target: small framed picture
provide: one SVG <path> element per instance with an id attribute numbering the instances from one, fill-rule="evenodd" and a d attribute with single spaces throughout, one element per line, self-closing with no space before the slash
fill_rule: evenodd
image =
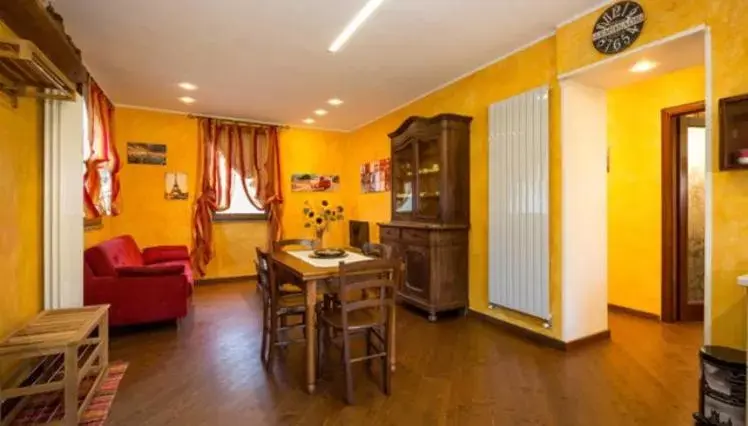
<path id="1" fill-rule="evenodd" d="M 187 174 L 182 172 L 167 172 L 165 175 L 165 200 L 187 200 L 189 196 L 187 178 Z"/>

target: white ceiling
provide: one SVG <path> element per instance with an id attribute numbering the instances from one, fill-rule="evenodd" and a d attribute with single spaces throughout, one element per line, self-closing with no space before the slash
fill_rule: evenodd
<path id="1" fill-rule="evenodd" d="M 704 31 L 698 32 L 661 43 L 643 46 L 612 57 L 603 62 L 597 63 L 588 69 L 583 69 L 573 72 L 571 79 L 584 84 L 604 89 L 620 87 L 687 68 L 705 64 L 705 52 Z M 637 74 L 629 70 L 638 62 L 645 60 L 658 64 L 655 69 Z"/>
<path id="2" fill-rule="evenodd" d="M 327 53 L 327 47 L 364 4 L 363 0 L 56 0 L 52 4 L 64 16 L 66 29 L 83 52 L 86 65 L 115 103 L 296 125 L 320 106 L 332 111 L 311 127 L 350 130 L 362 125 L 508 53 L 553 31 L 557 24 L 600 4 L 600 0 L 387 0 L 338 54 Z M 175 85 L 183 80 L 200 86 L 191 95 L 198 101 L 188 107 L 176 99 L 186 93 Z M 346 101 L 340 108 L 327 107 L 325 101 L 334 96 Z"/>

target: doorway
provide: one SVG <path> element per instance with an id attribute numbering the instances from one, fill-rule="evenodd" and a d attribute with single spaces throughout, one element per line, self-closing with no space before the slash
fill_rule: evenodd
<path id="1" fill-rule="evenodd" d="M 672 178 L 673 191 L 688 202 L 688 133 L 711 141 L 711 41 L 708 27 L 700 26 L 559 76 L 561 104 L 561 215 L 563 340 L 586 338 L 596 330 L 608 330 L 608 305 L 625 308 L 630 312 L 669 321 L 703 318 L 704 343 L 710 343 L 710 324 L 711 166 L 711 144 L 705 142 L 702 151 L 702 223 L 699 254 L 689 259 L 688 244 L 678 245 L 660 238 L 666 235 L 675 237 L 678 229 L 684 230 L 681 240 L 688 241 L 688 203 L 685 213 L 676 211 L 681 204 L 664 203 L 667 191 L 663 184 L 661 109 L 703 99 L 698 110 L 672 114 L 677 126 L 684 125 L 685 149 L 676 151 L 682 155 L 672 159 L 672 173 L 683 170 L 685 178 Z M 669 96 L 683 92 L 678 84 L 652 84 L 651 90 L 644 90 L 647 81 L 677 73 L 683 78 L 698 67 L 700 75 L 689 74 L 703 88 L 692 96 Z M 623 96 L 627 103 L 611 101 L 610 94 L 614 89 L 626 96 L 626 87 L 641 83 L 639 99 Z M 673 285 L 667 286 L 670 295 L 665 294 L 663 275 L 667 273 L 663 259 L 666 244 L 670 258 L 668 283 L 674 283 L 680 277 L 685 286 L 683 292 Z M 662 228 L 664 209 L 670 209 L 672 232 L 667 234 Z M 699 279 L 689 295 L 687 278 L 690 274 Z M 678 126 L 670 133 L 676 137 L 681 130 Z M 676 167 L 680 161 L 687 161 L 684 168 Z M 668 310 L 663 310 L 664 298 L 668 301 Z"/>
<path id="2" fill-rule="evenodd" d="M 705 207 L 706 158 L 707 141 L 706 137 L 705 106 L 703 101 L 662 110 L 662 186 L 663 190 L 662 247 L 663 270 L 662 279 L 662 312 L 661 317 L 664 322 L 689 321 L 703 321 L 704 315 L 705 271 L 705 230 L 706 226 Z"/>

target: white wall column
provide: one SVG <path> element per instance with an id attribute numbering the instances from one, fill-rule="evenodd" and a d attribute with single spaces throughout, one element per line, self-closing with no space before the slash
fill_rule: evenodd
<path id="1" fill-rule="evenodd" d="M 573 341 L 608 330 L 607 265 L 607 114 L 605 91 L 570 81 L 561 81 L 561 94 L 562 222 L 562 339 L 567 342 Z"/>
<path id="2" fill-rule="evenodd" d="M 77 307 L 83 305 L 83 127 L 84 102 L 82 97 L 78 96 L 75 102 L 68 102 L 51 100 L 45 101 L 44 130 L 44 151 L 45 155 L 44 180 L 44 277 L 45 287 L 44 296 L 46 309 Z"/>

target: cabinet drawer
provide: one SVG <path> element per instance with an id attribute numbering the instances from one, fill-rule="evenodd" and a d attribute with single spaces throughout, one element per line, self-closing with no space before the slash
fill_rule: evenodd
<path id="1" fill-rule="evenodd" d="M 408 241 L 417 243 L 426 244 L 429 242 L 429 237 L 430 233 L 426 230 L 422 230 L 404 229 L 402 232 L 402 238 Z"/>
<path id="2" fill-rule="evenodd" d="M 399 239 L 400 237 L 400 230 L 396 228 L 384 227 L 382 228 L 381 229 L 381 238 L 392 239 Z"/>

